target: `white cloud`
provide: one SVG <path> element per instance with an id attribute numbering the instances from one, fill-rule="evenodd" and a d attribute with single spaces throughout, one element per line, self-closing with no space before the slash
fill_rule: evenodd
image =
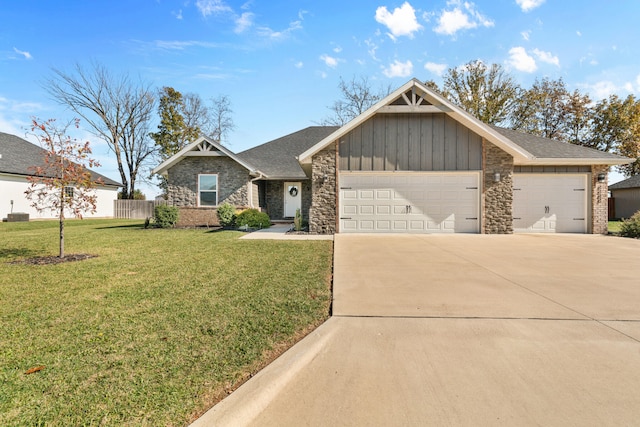
<path id="1" fill-rule="evenodd" d="M 14 52 L 18 54 L 23 56 L 24 58 L 28 60 L 33 59 L 31 54 L 30 53 L 26 51 L 22 51 L 14 47 Z"/>
<path id="2" fill-rule="evenodd" d="M 339 60 L 339 59 L 324 54 L 319 57 L 319 59 L 325 63 L 325 65 L 331 68 L 336 68 L 338 64 Z"/>
<path id="3" fill-rule="evenodd" d="M 588 85 L 589 89 L 590 89 L 589 93 L 593 95 L 593 99 L 602 99 L 607 98 L 618 91 L 617 86 L 613 82 L 609 81 L 601 81 L 592 85 Z"/>
<path id="4" fill-rule="evenodd" d="M 523 47 L 514 47 L 509 50 L 510 58 L 507 62 L 516 69 L 523 72 L 532 73 L 536 71 L 537 67 L 534 58 L 527 54 Z"/>
<path id="5" fill-rule="evenodd" d="M 477 28 L 478 26 L 489 27 L 494 26 L 494 22 L 477 11 L 475 4 L 471 2 L 463 2 L 460 0 L 451 0 L 447 2 L 447 6 L 453 8 L 448 10 L 443 11 L 438 20 L 438 24 L 434 29 L 435 33 L 454 36 L 460 30 Z"/>
<path id="6" fill-rule="evenodd" d="M 160 40 L 156 40 L 151 44 L 155 47 L 159 49 L 174 50 L 183 50 L 192 46 L 208 48 L 215 48 L 221 46 L 216 43 L 197 41 L 174 41 Z"/>
<path id="7" fill-rule="evenodd" d="M 384 75 L 390 78 L 397 77 L 406 77 L 410 76 L 413 72 L 413 63 L 409 60 L 404 63 L 396 60 L 386 68 L 382 70 Z"/>
<path id="8" fill-rule="evenodd" d="M 292 33 L 303 28 L 301 21 L 294 21 L 289 24 L 289 27 L 284 30 L 279 31 L 275 31 L 268 27 L 262 27 L 258 28 L 258 35 L 268 38 L 272 40 L 282 40 L 287 38 Z"/>
<path id="9" fill-rule="evenodd" d="M 550 52 L 545 52 L 536 48 L 532 50 L 534 51 L 533 52 L 538 59 L 543 62 L 559 66 L 559 59 L 557 56 L 553 56 Z"/>
<path id="10" fill-rule="evenodd" d="M 304 67 L 304 65 L 302 61 L 299 61 L 294 64 L 294 66 L 295 68 L 300 69 Z"/>
<path id="11" fill-rule="evenodd" d="M 528 12 L 538 7 L 543 4 L 546 0 L 516 0 L 516 2 L 523 12 Z"/>
<path id="12" fill-rule="evenodd" d="M 177 18 L 175 19 L 182 20 L 183 18 L 182 9 L 181 9 L 177 12 L 172 12 L 172 14 Z"/>
<path id="13" fill-rule="evenodd" d="M 583 36 L 582 35 L 582 33 L 580 31 L 576 31 L 576 35 L 579 37 Z"/>
<path id="14" fill-rule="evenodd" d="M 521 32 L 521 34 L 522 38 L 526 41 L 529 41 L 530 36 L 531 32 L 528 30 Z"/>
<path id="15" fill-rule="evenodd" d="M 343 51 L 341 50 L 343 50 L 341 46 L 336 46 L 333 50 L 334 53 L 339 53 Z"/>
<path id="16" fill-rule="evenodd" d="M 232 12 L 232 9 L 221 0 L 196 0 L 196 6 L 202 15 L 206 17 L 213 14 L 213 15 L 227 12 Z"/>
<path id="17" fill-rule="evenodd" d="M 414 8 L 410 4 L 409 2 L 404 2 L 402 6 L 393 10 L 393 12 L 389 12 L 386 6 L 381 6 L 376 9 L 375 18 L 376 21 L 384 25 L 389 29 L 390 33 L 388 33 L 389 37 L 394 40 L 398 37 L 405 36 L 413 38 L 415 32 L 421 29 L 423 27 L 417 21 Z"/>
<path id="18" fill-rule="evenodd" d="M 380 60 L 376 57 L 376 52 L 378 48 L 378 47 L 374 42 L 369 39 L 365 40 L 365 42 L 368 49 L 368 53 L 371 57 L 371 58 L 376 61 Z"/>
<path id="19" fill-rule="evenodd" d="M 427 62 L 426 64 L 425 62 L 424 68 L 432 73 L 437 75 L 440 76 L 444 73 L 447 68 L 447 64 L 440 64 L 431 62 Z"/>
<path id="20" fill-rule="evenodd" d="M 234 30 L 235 33 L 242 33 L 252 26 L 253 26 L 253 22 L 254 14 L 250 12 L 243 12 L 235 21 L 236 26 Z"/>

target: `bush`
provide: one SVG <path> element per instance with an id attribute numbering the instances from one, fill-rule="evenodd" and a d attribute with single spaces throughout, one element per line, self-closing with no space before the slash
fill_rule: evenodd
<path id="1" fill-rule="evenodd" d="M 157 205 L 154 210 L 154 221 L 157 227 L 166 228 L 170 228 L 174 227 L 178 220 L 179 212 L 178 207 L 173 206 L 161 205 Z"/>
<path id="2" fill-rule="evenodd" d="M 271 224 L 269 216 L 266 213 L 258 211 L 257 209 L 247 209 L 238 214 L 236 218 L 236 225 L 239 227 L 260 228 L 268 228 Z"/>
<path id="3" fill-rule="evenodd" d="M 217 210 L 217 214 L 219 222 L 222 227 L 228 227 L 233 225 L 236 218 L 235 207 L 230 204 L 226 202 L 218 206 Z"/>
<path id="4" fill-rule="evenodd" d="M 619 231 L 620 236 L 627 237 L 636 238 L 640 238 L 640 211 L 638 211 L 630 218 L 621 222 L 620 227 L 620 233 Z"/>

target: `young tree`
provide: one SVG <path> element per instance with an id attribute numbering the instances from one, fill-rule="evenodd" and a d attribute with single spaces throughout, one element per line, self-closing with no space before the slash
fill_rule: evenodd
<path id="1" fill-rule="evenodd" d="M 82 143 L 66 135 L 70 123 L 63 127 L 56 127 L 54 118 L 43 122 L 34 118 L 32 122 L 31 130 L 45 150 L 43 165 L 33 167 L 33 175 L 26 178 L 31 183 L 25 193 L 32 202 L 32 206 L 39 212 L 49 210 L 55 212 L 59 219 L 59 257 L 64 259 L 64 236 L 65 214 L 69 213 L 81 218 L 83 212 L 95 213 L 97 198 L 95 187 L 103 182 L 99 179 L 94 181 L 88 168 L 100 166 L 98 162 L 89 157 L 91 153 L 89 142 Z M 77 129 L 80 121 L 76 119 L 72 123 Z"/>
<path id="2" fill-rule="evenodd" d="M 489 66 L 477 59 L 457 68 L 449 68 L 444 77 L 443 92 L 450 100 L 483 122 L 490 124 L 499 124 L 507 120 L 520 92 L 520 88 L 515 82 L 512 76 L 506 73 L 500 65 L 494 64 Z"/>
<path id="3" fill-rule="evenodd" d="M 88 71 L 77 63 L 75 67 L 75 73 L 69 73 L 53 68 L 53 76 L 44 82 L 43 87 L 57 102 L 70 108 L 88 123 L 95 134 L 106 142 L 115 156 L 126 198 L 130 198 L 135 192 L 135 185 L 140 169 L 151 159 L 155 149 L 149 138 L 141 138 L 139 133 L 132 141 L 132 134 L 143 127 L 144 121 L 149 119 L 154 108 L 155 99 L 148 84 L 142 82 L 134 83 L 127 74 L 119 75 L 112 74 L 103 66 L 95 62 Z"/>

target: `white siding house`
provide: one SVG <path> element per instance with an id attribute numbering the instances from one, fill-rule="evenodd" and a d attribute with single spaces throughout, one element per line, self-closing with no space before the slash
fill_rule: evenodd
<path id="1" fill-rule="evenodd" d="M 36 145 L 16 136 L 0 132 L 0 218 L 6 218 L 8 213 L 28 213 L 31 219 L 50 219 L 58 217 L 54 212 L 46 211 L 41 213 L 31 206 L 31 201 L 26 198 L 25 193 L 29 185 L 27 177 L 33 173 L 31 167 L 42 164 L 44 154 L 44 150 Z M 114 202 L 117 198 L 117 193 L 121 184 L 95 172 L 91 171 L 95 179 L 102 178 L 104 185 L 97 187 L 97 211 L 92 214 L 88 212 L 83 216 L 86 218 L 94 218 L 113 217 Z"/>

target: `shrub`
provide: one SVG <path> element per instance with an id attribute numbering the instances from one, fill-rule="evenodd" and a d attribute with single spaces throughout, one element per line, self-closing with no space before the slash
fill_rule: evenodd
<path id="1" fill-rule="evenodd" d="M 178 207 L 173 206 L 161 205 L 157 205 L 154 210 L 154 221 L 157 227 L 165 228 L 169 228 L 174 227 L 178 220 L 179 212 Z"/>
<path id="2" fill-rule="evenodd" d="M 236 218 L 235 207 L 230 204 L 226 202 L 218 206 L 217 210 L 217 214 L 219 222 L 222 227 L 227 227 L 232 226 Z"/>
<path id="3" fill-rule="evenodd" d="M 630 218 L 621 222 L 620 226 L 620 230 L 619 235 L 625 237 L 640 238 L 640 211 L 638 211 Z"/>
<path id="4" fill-rule="evenodd" d="M 246 226 L 252 228 L 268 228 L 271 224 L 269 216 L 266 213 L 258 211 L 257 209 L 247 209 L 238 214 L 236 218 L 236 224 L 238 227 L 242 227 Z"/>

